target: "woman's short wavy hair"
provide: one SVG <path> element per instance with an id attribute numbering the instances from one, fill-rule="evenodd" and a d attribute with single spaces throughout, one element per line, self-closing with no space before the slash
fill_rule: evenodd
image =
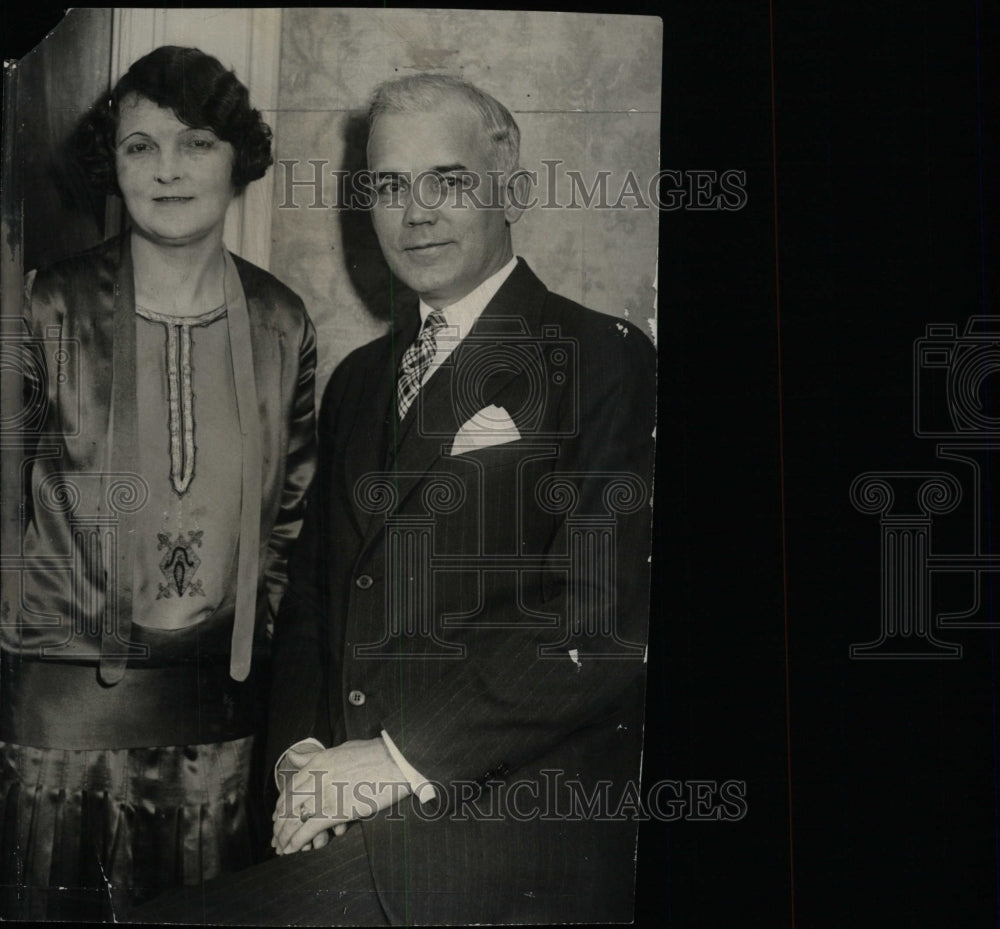
<path id="1" fill-rule="evenodd" d="M 80 164 L 91 183 L 99 191 L 120 195 L 115 164 L 116 134 L 123 101 L 132 96 L 143 97 L 160 106 L 171 109 L 180 121 L 193 128 L 209 128 L 222 140 L 231 144 L 235 151 L 232 173 L 232 185 L 238 194 L 251 182 L 262 177 L 273 162 L 270 129 L 250 103 L 247 88 L 213 56 L 191 47 L 161 46 L 133 63 L 108 96 L 93 105 L 77 126 L 69 141 L 70 154 Z"/>

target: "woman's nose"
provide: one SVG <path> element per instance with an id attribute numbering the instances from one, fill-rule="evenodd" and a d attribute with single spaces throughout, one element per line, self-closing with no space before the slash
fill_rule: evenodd
<path id="1" fill-rule="evenodd" d="M 174 153 L 165 149 L 160 149 L 155 167 L 155 174 L 156 180 L 162 183 L 169 183 L 176 180 L 180 177 L 180 162 L 178 156 Z"/>

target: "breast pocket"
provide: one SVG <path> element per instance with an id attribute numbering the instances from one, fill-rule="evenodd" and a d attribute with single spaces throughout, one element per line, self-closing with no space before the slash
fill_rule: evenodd
<path id="1" fill-rule="evenodd" d="M 471 449 L 458 454 L 453 454 L 449 457 L 458 468 L 473 468 L 482 472 L 505 468 L 515 468 L 524 461 L 532 458 L 537 453 L 521 439 L 482 448 Z"/>

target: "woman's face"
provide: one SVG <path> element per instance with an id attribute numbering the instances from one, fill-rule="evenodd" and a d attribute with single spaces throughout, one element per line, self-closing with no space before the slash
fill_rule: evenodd
<path id="1" fill-rule="evenodd" d="M 144 97 L 133 95 L 122 101 L 117 131 L 115 154 L 118 184 L 135 227 L 143 235 L 164 245 L 184 245 L 216 235 L 221 239 L 227 208 L 234 195 L 232 180 L 234 149 L 232 145 L 219 139 L 211 129 L 189 127 L 178 119 L 170 108 L 161 107 Z"/>

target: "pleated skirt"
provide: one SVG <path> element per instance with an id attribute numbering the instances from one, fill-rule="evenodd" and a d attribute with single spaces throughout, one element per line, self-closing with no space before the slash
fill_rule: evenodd
<path id="1" fill-rule="evenodd" d="M 80 751 L 29 747 L 0 742 L 0 918 L 87 921 L 127 920 L 129 909 L 170 888 L 193 884 L 251 865 L 257 857 L 256 828 L 248 798 L 253 736 L 206 745 Z"/>

